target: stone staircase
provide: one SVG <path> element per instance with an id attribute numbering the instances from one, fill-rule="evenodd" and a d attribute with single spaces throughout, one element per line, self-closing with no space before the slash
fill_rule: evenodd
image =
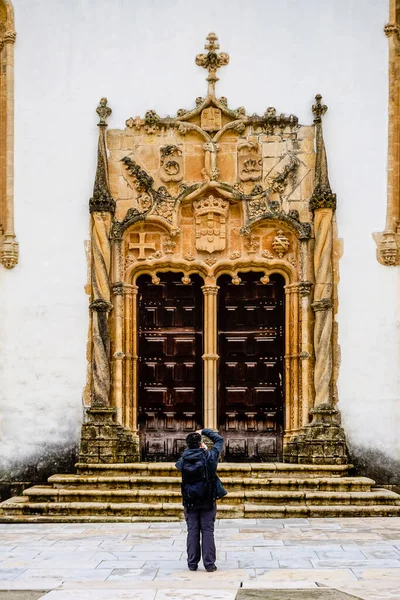
<path id="1" fill-rule="evenodd" d="M 45 486 L 36 486 L 26 489 L 21 496 L 11 498 L 0 504 L 0 522 L 26 522 L 51 521 L 64 522 L 157 521 L 175 521 L 183 518 L 180 490 L 181 477 L 172 463 L 83 464 L 77 463 L 77 475 L 52 475 Z M 218 518 L 254 518 L 378 516 L 400 516 L 400 495 L 388 490 L 375 487 L 375 482 L 370 478 L 348 476 L 349 465 L 302 465 L 278 463 L 220 463 L 218 473 L 229 494 L 218 503 Z"/>

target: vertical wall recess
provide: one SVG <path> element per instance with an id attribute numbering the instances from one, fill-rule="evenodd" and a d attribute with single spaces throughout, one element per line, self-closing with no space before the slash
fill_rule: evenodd
<path id="1" fill-rule="evenodd" d="M 14 229 L 14 46 L 16 38 L 16 33 L 14 29 L 14 15 L 13 8 L 9 0 L 0 0 L 0 261 L 8 269 L 15 267 L 18 262 L 18 246 Z"/>
<path id="2" fill-rule="evenodd" d="M 373 234 L 377 247 L 377 258 L 380 263 L 387 266 L 395 266 L 400 264 L 400 139 L 400 4 L 399 0 L 390 0 L 390 22 L 385 26 L 384 31 L 388 39 L 389 49 L 389 87 L 388 110 L 389 121 L 388 128 L 388 169 L 387 202 L 386 222 L 384 231 Z"/>

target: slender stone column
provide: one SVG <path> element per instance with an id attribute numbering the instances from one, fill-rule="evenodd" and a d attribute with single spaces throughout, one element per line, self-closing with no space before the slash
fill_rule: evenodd
<path id="1" fill-rule="evenodd" d="M 310 296 L 312 288 L 312 283 L 308 281 L 303 281 L 299 284 L 301 320 L 301 350 L 300 354 L 301 364 L 301 377 L 302 401 L 300 426 L 302 427 L 309 422 L 309 411 L 312 404 L 310 404 L 313 397 L 313 386 L 311 358 L 312 346 L 310 332 L 310 312 L 311 308 L 310 301 Z"/>
<path id="2" fill-rule="evenodd" d="M 4 134 L 6 151 L 5 162 L 5 223 L 1 223 L 5 229 L 3 239 L 3 243 L 1 253 L 1 261 L 4 266 L 9 269 L 13 268 L 18 262 L 18 243 L 16 239 L 14 228 L 14 46 L 16 39 L 16 34 L 14 30 L 10 30 L 5 32 L 1 42 L 2 47 L 1 51 L 2 55 L 1 65 L 5 70 L 5 113 L 6 117 Z"/>
<path id="3" fill-rule="evenodd" d="M 291 336 L 290 325 L 290 301 L 291 291 L 290 287 L 286 285 L 285 288 L 285 354 L 284 358 L 285 362 L 285 439 L 288 440 L 292 437 L 292 418 L 291 418 L 293 409 L 292 392 L 291 364 L 290 355 L 291 341 L 290 340 Z"/>
<path id="4" fill-rule="evenodd" d="M 299 389 L 299 303 L 298 298 L 299 288 L 297 283 L 293 284 L 289 284 L 285 286 L 285 303 L 286 307 L 285 326 L 285 386 L 286 390 L 285 399 L 286 416 L 285 435 L 286 440 L 290 439 L 299 429 L 300 398 Z"/>
<path id="5" fill-rule="evenodd" d="M 204 427 L 212 429 L 217 429 L 217 363 L 219 356 L 217 353 L 217 300 L 219 287 L 215 285 L 206 285 L 202 287 L 204 298 L 204 353 L 202 357 L 204 362 Z"/>
<path id="6" fill-rule="evenodd" d="M 123 284 L 119 282 L 112 285 L 114 310 L 114 352 L 112 358 L 113 363 L 112 374 L 112 403 L 117 411 L 117 419 L 121 424 L 123 420 L 123 363 L 124 359 L 123 342 L 124 308 L 123 291 Z"/>
<path id="7" fill-rule="evenodd" d="M 137 324 L 138 316 L 137 303 L 138 287 L 135 285 L 130 287 L 132 316 L 131 321 L 131 343 L 132 353 L 131 360 L 132 386 L 131 397 L 128 401 L 129 419 L 129 428 L 136 434 L 138 430 L 138 322 Z"/>

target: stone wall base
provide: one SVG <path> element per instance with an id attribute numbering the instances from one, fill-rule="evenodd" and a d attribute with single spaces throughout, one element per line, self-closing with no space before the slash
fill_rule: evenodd
<path id="1" fill-rule="evenodd" d="M 134 434 L 115 422 L 116 412 L 115 408 L 91 408 L 87 410 L 88 420 L 82 426 L 79 460 L 82 463 L 129 463 L 140 461 L 139 442 L 139 436 Z"/>
<path id="2" fill-rule="evenodd" d="M 290 440 L 284 449 L 284 462 L 303 464 L 348 464 L 345 433 L 340 424 L 338 412 L 334 407 L 322 405 L 311 410 L 312 420 L 310 424 L 305 426 L 299 434 Z"/>

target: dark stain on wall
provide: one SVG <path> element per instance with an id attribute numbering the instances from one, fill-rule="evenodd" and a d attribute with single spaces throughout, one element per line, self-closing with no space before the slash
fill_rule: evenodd
<path id="1" fill-rule="evenodd" d="M 78 444 L 75 442 L 67 445 L 43 445 L 43 448 L 34 456 L 29 459 L 29 461 L 17 462 L 6 468 L 0 467 L 0 500 L 3 501 L 10 497 L 18 495 L 22 493 L 24 489 L 33 485 L 42 484 L 47 483 L 47 478 L 54 474 L 75 473 L 76 470 L 74 466 L 78 458 Z"/>
<path id="2" fill-rule="evenodd" d="M 400 459 L 395 459 L 389 456 L 380 450 L 371 448 L 353 446 L 349 448 L 349 453 L 350 463 L 355 466 L 350 474 L 368 477 L 375 480 L 376 484 L 400 493 Z"/>

